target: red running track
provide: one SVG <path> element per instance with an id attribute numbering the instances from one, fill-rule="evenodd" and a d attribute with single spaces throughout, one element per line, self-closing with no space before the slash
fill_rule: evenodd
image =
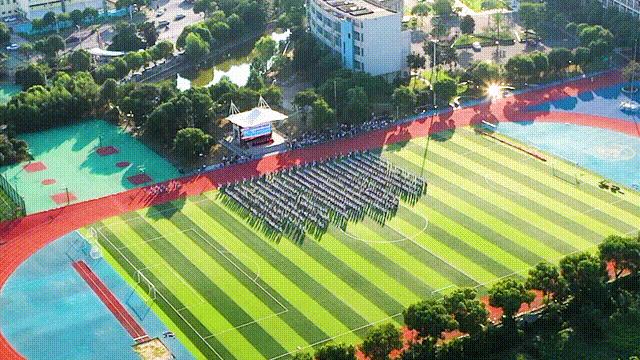
<path id="1" fill-rule="evenodd" d="M 71 264 L 74 268 L 87 283 L 101 300 L 113 314 L 134 340 L 138 343 L 144 342 L 150 339 L 146 332 L 130 314 L 116 297 L 84 261 L 76 261 Z"/>
<path id="2" fill-rule="evenodd" d="M 449 111 L 394 126 L 388 129 L 377 130 L 350 138 L 275 155 L 243 164 L 229 166 L 219 170 L 174 180 L 182 184 L 181 189 L 158 195 L 148 195 L 148 186 L 35 214 L 0 224 L 0 240 L 6 243 L 0 246 L 0 289 L 19 265 L 35 252 L 50 242 L 72 231 L 109 217 L 212 190 L 223 184 L 275 171 L 302 163 L 324 159 L 353 151 L 375 149 L 386 145 L 432 134 L 444 130 L 487 121 L 519 121 L 534 120 L 564 122 L 607 128 L 640 137 L 637 124 L 620 120 L 572 113 L 523 113 L 525 107 L 599 88 L 610 86 L 623 81 L 619 73 L 610 72 L 596 77 L 591 81 L 587 78 L 533 90 L 520 94 L 454 111 Z M 23 359 L 0 333 L 0 360 Z"/>

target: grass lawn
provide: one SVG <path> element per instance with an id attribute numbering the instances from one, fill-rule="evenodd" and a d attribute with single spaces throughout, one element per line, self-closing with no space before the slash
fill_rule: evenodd
<path id="1" fill-rule="evenodd" d="M 578 187 L 552 175 L 551 165 L 564 172 L 573 173 L 578 171 L 567 163 L 551 158 L 545 163 L 507 146 L 476 134 L 465 128 L 434 138 L 421 138 L 385 147 L 380 154 L 396 165 L 427 178 L 429 192 L 413 207 L 402 206 L 397 215 L 384 226 L 368 221 L 349 225 L 345 233 L 332 227 L 318 242 L 308 237 L 301 245 L 285 239 L 273 242 L 224 205 L 215 191 L 198 196 L 122 215 L 93 225 L 100 230 L 100 241 L 107 259 L 133 284 L 138 269 L 159 289 L 153 308 L 198 359 L 272 359 L 334 339 L 339 342 L 359 343 L 371 324 L 388 321 L 401 323 L 401 310 L 420 299 L 440 295 L 460 286 L 474 286 L 482 293 L 499 277 L 522 277 L 530 267 L 543 260 L 555 262 L 564 255 L 575 251 L 593 249 L 607 235 L 637 231 L 640 215 L 637 211 L 638 193 L 614 194 L 597 188 L 598 177 L 585 172 Z"/>

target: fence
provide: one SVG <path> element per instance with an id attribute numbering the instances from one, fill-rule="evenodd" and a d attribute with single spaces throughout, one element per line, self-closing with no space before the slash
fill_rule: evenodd
<path id="1" fill-rule="evenodd" d="M 14 207 L 13 208 L 13 212 L 12 217 L 20 217 L 26 215 L 26 208 L 24 200 L 19 194 L 18 192 L 9 182 L 4 176 L 5 175 L 0 174 L 0 187 L 13 203 Z"/>

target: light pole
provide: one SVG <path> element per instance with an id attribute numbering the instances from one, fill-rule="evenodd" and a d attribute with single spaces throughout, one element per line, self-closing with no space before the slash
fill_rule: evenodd
<path id="1" fill-rule="evenodd" d="M 435 40 L 432 40 L 433 44 L 433 57 L 432 55 L 433 60 L 432 73 L 432 77 L 431 85 L 433 96 L 433 105 L 434 111 L 436 108 L 436 93 L 434 83 L 434 73 L 437 81 L 436 57 L 437 47 L 437 39 L 433 39 Z"/>

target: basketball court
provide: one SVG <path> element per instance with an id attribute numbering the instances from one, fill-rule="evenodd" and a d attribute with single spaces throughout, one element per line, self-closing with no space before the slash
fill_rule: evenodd
<path id="1" fill-rule="evenodd" d="M 18 136 L 28 142 L 34 159 L 30 161 L 6 167 L 0 169 L 13 187 L 24 197 L 28 214 L 38 212 L 80 201 L 96 198 L 180 176 L 177 170 L 166 160 L 138 141 L 115 126 L 102 120 L 93 120 L 74 125 Z"/>

